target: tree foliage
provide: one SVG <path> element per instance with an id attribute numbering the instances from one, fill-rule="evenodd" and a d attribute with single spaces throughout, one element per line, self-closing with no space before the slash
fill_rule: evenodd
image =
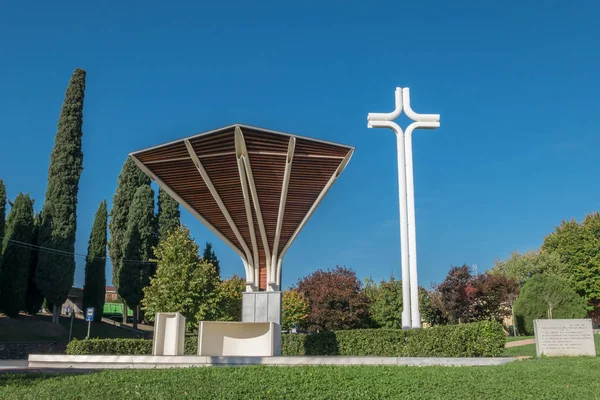
<path id="1" fill-rule="evenodd" d="M 0 242 L 4 237 L 5 228 L 6 214 L 6 190 L 5 185 L 2 179 L 0 179 Z M 0 256 L 2 251 L 1 246 L 0 247 Z"/>
<path id="2" fill-rule="evenodd" d="M 306 277 L 298 281 L 298 289 L 308 300 L 310 307 L 310 312 L 306 320 L 306 324 L 309 331 L 320 331 L 362 328 L 368 326 L 368 299 L 362 290 L 362 284 L 357 278 L 354 271 L 345 267 L 338 267 L 328 271 L 318 270 Z"/>
<path id="3" fill-rule="evenodd" d="M 31 257 L 26 299 L 25 300 L 25 307 L 24 311 L 34 316 L 40 309 L 44 301 L 44 297 L 43 294 L 37 285 L 35 276 L 37 267 L 39 250 L 37 247 L 32 247 L 30 250 Z M 31 244 L 38 244 L 39 231 L 41 223 L 41 214 L 37 213 L 34 218 L 34 224 Z"/>
<path id="4" fill-rule="evenodd" d="M 136 309 L 143 297 L 143 290 L 150 282 L 155 270 L 154 263 L 150 262 L 153 257 L 153 247 L 156 242 L 154 219 L 154 193 L 149 185 L 142 185 L 137 189 L 130 207 L 127 229 L 125 236 L 124 258 L 119 272 L 117 293 L 134 312 L 134 327 L 136 323 L 137 315 Z"/>
<path id="5" fill-rule="evenodd" d="M 125 241 L 131 204 L 138 188 L 143 185 L 150 185 L 150 179 L 140 170 L 132 159 L 128 157 L 123 166 L 118 179 L 116 192 L 113 197 L 109 223 L 110 239 L 108 243 L 109 255 L 111 256 L 113 284 L 118 291 L 119 285 L 119 273 L 122 263 L 125 246 Z"/>
<path id="6" fill-rule="evenodd" d="M 448 320 L 444 311 L 445 309 L 443 306 L 440 293 L 433 290 L 429 291 L 422 287 L 419 287 L 419 296 L 420 312 L 422 320 L 427 324 L 431 326 L 440 325 L 444 325 L 448 323 Z"/>
<path id="7" fill-rule="evenodd" d="M 533 328 L 533 321 L 536 319 L 558 319 L 581 318 L 586 315 L 586 303 L 584 299 L 575 292 L 567 281 L 557 276 L 545 275 L 535 275 L 525 283 L 521 290 L 520 294 L 515 303 L 514 308 L 517 329 L 522 334 L 531 335 L 534 333 Z"/>
<path id="8" fill-rule="evenodd" d="M 467 286 L 466 291 L 470 306 L 468 321 L 476 321 L 494 319 L 500 322 L 512 313 L 512 305 L 518 296 L 519 290 L 519 286 L 516 280 L 500 275 L 492 275 L 485 273 L 473 277 Z"/>
<path id="9" fill-rule="evenodd" d="M 223 321 L 241 321 L 242 317 L 242 292 L 244 291 L 246 283 L 244 279 L 237 275 L 232 276 L 232 277 L 220 282 L 217 292 L 218 292 L 218 303 L 217 307 L 218 313 L 216 319 Z"/>
<path id="10" fill-rule="evenodd" d="M 282 330 L 286 331 L 290 330 L 292 325 L 294 324 L 298 327 L 302 327 L 308 315 L 310 309 L 308 301 L 303 294 L 296 289 L 290 289 L 282 292 Z"/>
<path id="11" fill-rule="evenodd" d="M 20 193 L 12 204 L 6 223 L 5 235 L 2 244 L 2 256 L 0 260 L 0 310 L 11 317 L 18 315 L 19 311 L 25 308 L 25 304 L 31 259 L 31 252 L 27 244 L 32 244 L 34 231 L 33 208 L 33 200 L 27 195 Z"/>
<path id="12" fill-rule="evenodd" d="M 158 237 L 159 241 L 167 237 L 169 233 L 177 229 L 180 225 L 180 215 L 179 204 L 167 192 L 160 188 L 158 195 L 158 208 L 157 215 Z"/>
<path id="13" fill-rule="evenodd" d="M 573 281 L 575 289 L 579 295 L 584 297 L 589 305 L 600 305 L 600 213 L 595 212 L 586 216 L 582 222 L 578 224 L 575 220 L 565 221 L 552 233 L 545 238 L 542 248 L 547 251 L 558 253 L 562 262 L 566 265 L 563 277 Z"/>
<path id="14" fill-rule="evenodd" d="M 198 253 L 198 247 L 191 237 L 188 229 L 182 226 L 173 232 L 157 245 L 155 252 L 157 267 L 156 274 L 144 291 L 143 307 L 149 320 L 153 321 L 157 312 L 180 312 L 186 319 L 186 323 L 189 329 L 197 328 L 197 321 L 214 319 L 219 299 L 218 292 L 219 278 L 213 265 L 201 260 Z M 236 285 L 232 283 L 232 288 Z"/>
<path id="15" fill-rule="evenodd" d="M 522 285 L 532 276 L 536 274 L 545 274 L 562 276 L 565 272 L 566 266 L 561 260 L 559 253 L 555 251 L 533 250 L 523 253 L 513 252 L 509 258 L 505 260 L 495 261 L 494 266 L 489 272 L 493 275 L 501 275 L 511 279 L 515 280 Z"/>
<path id="16" fill-rule="evenodd" d="M 447 319 L 451 323 L 467 322 L 470 317 L 470 300 L 467 294 L 467 288 L 471 278 L 470 268 L 466 265 L 459 267 L 452 267 L 444 281 L 435 288 L 440 294 L 440 299 L 444 307 Z"/>
<path id="17" fill-rule="evenodd" d="M 85 83 L 86 74 L 84 70 L 77 68 L 74 72 L 67 88 L 58 123 L 54 146 L 51 154 L 45 202 L 42 211 L 42 221 L 39 233 L 39 246 L 56 250 L 39 252 L 36 273 L 36 281 L 38 286 L 48 300 L 55 304 L 53 321 L 58 324 L 58 306 L 64 302 L 72 286 L 75 269 L 74 255 L 76 232 L 76 209 L 80 176 L 83 169 L 82 134 Z"/>
<path id="18" fill-rule="evenodd" d="M 207 242 L 205 248 L 203 252 L 202 258 L 207 262 L 212 264 L 215 268 L 218 275 L 220 275 L 220 266 L 219 261 L 217 257 L 212 248 L 212 244 Z"/>
<path id="19" fill-rule="evenodd" d="M 365 294 L 370 298 L 369 313 L 370 318 L 376 327 L 389 328 L 402 328 L 401 320 L 403 307 L 402 288 L 402 282 L 391 277 L 389 281 L 382 280 L 378 285 L 369 279 L 365 288 Z"/>
<path id="20" fill-rule="evenodd" d="M 100 204 L 95 216 L 88 244 L 88 248 L 85 267 L 85 281 L 83 291 L 83 308 L 95 307 L 94 322 L 101 321 L 105 300 L 106 280 L 105 272 L 106 268 L 107 226 L 107 210 L 106 199 L 100 203 Z"/>

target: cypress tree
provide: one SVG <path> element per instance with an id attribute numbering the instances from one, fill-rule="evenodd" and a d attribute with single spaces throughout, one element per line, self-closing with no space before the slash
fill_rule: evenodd
<path id="1" fill-rule="evenodd" d="M 5 228 L 6 210 L 6 191 L 4 183 L 2 179 L 0 179 L 0 241 L 3 240 Z M 0 246 L 0 255 L 2 254 L 2 250 Z"/>
<path id="2" fill-rule="evenodd" d="M 160 241 L 168 237 L 168 235 L 180 226 L 180 215 L 179 204 L 165 191 L 161 188 L 158 195 L 158 210 L 157 214 L 158 236 L 158 240 Z"/>
<path id="3" fill-rule="evenodd" d="M 29 275 L 27 291 L 27 295 L 25 301 L 25 311 L 34 316 L 40 309 L 44 300 L 44 296 L 37 286 L 35 279 L 35 272 L 37 267 L 39 251 L 38 247 L 32 247 L 30 251 L 31 253 L 31 257 Z M 34 224 L 31 244 L 38 244 L 39 231 L 41 223 L 41 214 L 37 213 L 34 218 Z"/>
<path id="4" fill-rule="evenodd" d="M 75 269 L 74 251 L 76 230 L 76 210 L 79 181 L 83 167 L 82 138 L 83 111 L 86 73 L 81 69 L 76 69 L 67 88 L 64 102 L 61 111 L 53 150 L 51 154 L 45 202 L 42 211 L 42 222 L 39 233 L 39 246 L 57 250 L 39 252 L 36 274 L 36 283 L 46 298 L 53 304 L 53 322 L 58 323 L 60 305 L 65 301 L 72 286 Z"/>
<path id="5" fill-rule="evenodd" d="M 130 207 L 127 229 L 125 236 L 124 257 L 118 278 L 119 284 L 118 293 L 125 302 L 127 306 L 133 310 L 133 326 L 137 329 L 138 313 L 138 308 L 143 296 L 143 288 L 149 285 L 151 277 L 154 273 L 155 265 L 149 261 L 153 256 L 153 247 L 156 243 L 154 211 L 154 192 L 148 184 L 138 187 Z"/>
<path id="6" fill-rule="evenodd" d="M 105 273 L 106 267 L 107 227 L 107 212 L 106 199 L 100 203 L 100 205 L 95 216 L 89 241 L 85 269 L 85 280 L 83 292 L 83 308 L 91 307 L 95 307 L 94 322 L 101 321 L 105 301 L 106 279 Z"/>
<path id="7" fill-rule="evenodd" d="M 19 311 L 24 309 L 27 289 L 31 257 L 31 251 L 27 245 L 32 243 L 33 230 L 34 226 L 33 217 L 33 202 L 28 195 L 20 193 L 11 205 L 11 209 L 7 220 L 4 239 L 2 243 L 3 250 L 0 265 L 0 310 L 11 317 L 18 315 Z"/>
<path id="8" fill-rule="evenodd" d="M 217 257 L 212 248 L 212 244 L 207 242 L 203 254 L 202 258 L 206 261 L 214 266 L 216 270 L 218 276 L 220 276 L 220 270 L 219 261 Z"/>
<path id="9" fill-rule="evenodd" d="M 108 243 L 108 249 L 112 265 L 112 281 L 118 294 L 119 290 L 119 271 L 121 267 L 124 252 L 125 236 L 129 214 L 130 207 L 137 189 L 143 185 L 150 185 L 150 179 L 140 170 L 132 159 L 128 157 L 123 166 L 118 178 L 117 188 L 113 198 L 109 225 L 110 239 Z M 123 307 L 123 320 L 125 323 L 127 316 L 127 312 L 126 307 Z"/>

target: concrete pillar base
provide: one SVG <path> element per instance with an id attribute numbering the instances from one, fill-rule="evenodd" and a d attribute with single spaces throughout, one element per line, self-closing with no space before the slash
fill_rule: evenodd
<path id="1" fill-rule="evenodd" d="M 242 292 L 242 322 L 273 322 L 281 326 L 281 303 L 282 293 L 279 291 L 257 291 L 253 292 Z"/>

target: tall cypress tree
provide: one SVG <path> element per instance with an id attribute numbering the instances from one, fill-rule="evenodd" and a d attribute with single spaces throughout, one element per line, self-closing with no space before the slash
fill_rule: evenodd
<path id="1" fill-rule="evenodd" d="M 101 202 L 95 216 L 89 241 L 85 270 L 85 280 L 83 292 L 83 308 L 95 307 L 94 322 L 101 321 L 105 301 L 106 279 L 105 273 L 106 269 L 107 225 L 107 211 L 106 200 Z"/>
<path id="2" fill-rule="evenodd" d="M 33 217 L 33 202 L 28 195 L 20 193 L 12 204 L 7 220 L 4 239 L 2 243 L 3 250 L 0 265 L 0 310 L 11 317 L 15 316 L 24 308 L 28 282 L 31 257 L 31 251 L 27 245 L 32 243 L 33 230 L 34 226 Z"/>
<path id="3" fill-rule="evenodd" d="M 6 191 L 4 183 L 2 179 L 0 179 L 0 243 L 2 239 L 3 240 L 5 228 L 6 210 Z M 2 250 L 0 245 L 0 255 L 2 254 Z"/>
<path id="4" fill-rule="evenodd" d="M 158 195 L 158 210 L 157 214 L 158 236 L 158 241 L 165 239 L 172 232 L 180 227 L 180 215 L 179 204 L 165 191 L 161 188 Z"/>
<path id="5" fill-rule="evenodd" d="M 220 268 L 219 261 L 217 257 L 212 248 L 212 244 L 207 242 L 206 245 L 205 249 L 204 249 L 202 258 L 206 261 L 213 265 L 215 268 L 218 276 L 220 276 Z"/>
<path id="6" fill-rule="evenodd" d="M 128 157 L 123 166 L 118 179 L 116 192 L 113 197 L 112 206 L 109 225 L 110 239 L 108 243 L 108 249 L 112 265 L 112 281 L 118 294 L 119 290 L 119 273 L 122 263 L 124 251 L 125 237 L 130 207 L 137 189 L 143 185 L 150 185 L 150 179 L 140 170 L 132 159 Z M 123 315 L 123 321 L 126 321 L 127 311 L 124 306 Z"/>
<path id="7" fill-rule="evenodd" d="M 39 252 L 38 265 L 36 272 L 36 281 L 47 300 L 53 303 L 53 322 L 58 323 L 61 304 L 65 301 L 72 286 L 75 269 L 75 261 L 74 257 L 76 229 L 76 210 L 79 181 L 83 167 L 82 138 L 83 110 L 86 72 L 78 68 L 74 72 L 67 88 L 64 102 L 61 111 L 53 150 L 51 154 L 45 202 L 42 211 L 42 222 L 39 234 L 39 246 L 56 250 Z"/>
<path id="8" fill-rule="evenodd" d="M 137 329 L 138 314 L 137 310 L 143 295 L 143 288 L 149 285 L 150 279 L 154 273 L 155 265 L 149 261 L 153 256 L 153 247 L 156 243 L 156 233 L 154 213 L 154 193 L 149 185 L 143 185 L 138 188 L 131 203 L 127 227 L 125 235 L 124 257 L 118 278 L 119 284 L 118 293 L 125 302 L 127 306 L 133 310 L 134 318 L 133 326 Z"/>
<path id="9" fill-rule="evenodd" d="M 31 256 L 30 265 L 27 293 L 25 301 L 25 311 L 30 314 L 35 315 L 40 309 L 43 303 L 44 299 L 43 293 L 39 289 L 35 280 L 35 273 L 37 266 L 39 251 L 38 247 L 32 247 L 30 251 Z M 37 213 L 34 218 L 34 224 L 31 244 L 38 244 L 39 231 L 41 223 L 41 214 Z"/>

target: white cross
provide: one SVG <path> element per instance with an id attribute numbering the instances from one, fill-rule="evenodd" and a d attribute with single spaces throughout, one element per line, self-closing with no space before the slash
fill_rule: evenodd
<path id="1" fill-rule="evenodd" d="M 410 108 L 410 89 L 397 87 L 395 93 L 395 110 L 390 113 L 368 113 L 368 128 L 390 128 L 395 130 L 397 141 L 400 223 L 402 280 L 403 303 L 402 322 L 402 329 L 421 328 L 421 321 L 419 306 L 416 249 L 416 238 L 412 146 L 412 132 L 416 129 L 434 129 L 439 127 L 440 114 L 417 114 Z M 400 126 L 392 121 L 400 116 L 403 110 L 408 117 L 413 121 L 404 132 Z"/>

